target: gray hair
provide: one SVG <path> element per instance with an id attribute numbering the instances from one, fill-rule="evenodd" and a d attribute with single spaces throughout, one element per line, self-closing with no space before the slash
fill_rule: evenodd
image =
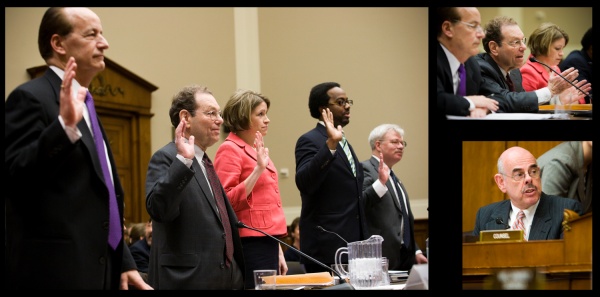
<path id="1" fill-rule="evenodd" d="M 376 149 L 375 148 L 375 143 L 379 140 L 381 140 L 384 135 L 390 130 L 394 130 L 397 132 L 404 138 L 404 131 L 399 125 L 393 124 L 381 124 L 373 129 L 370 133 L 368 139 L 371 149 L 372 150 Z"/>

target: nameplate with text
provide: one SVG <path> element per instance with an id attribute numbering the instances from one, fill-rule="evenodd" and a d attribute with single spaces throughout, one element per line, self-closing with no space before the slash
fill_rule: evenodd
<path id="1" fill-rule="evenodd" d="M 510 241 L 524 241 L 523 230 L 487 230 L 485 231 L 480 231 L 480 242 L 489 242 Z"/>

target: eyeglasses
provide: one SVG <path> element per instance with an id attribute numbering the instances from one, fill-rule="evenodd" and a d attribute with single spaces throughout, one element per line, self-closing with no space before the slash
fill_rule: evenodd
<path id="1" fill-rule="evenodd" d="M 475 31 L 478 32 L 485 34 L 487 32 L 480 26 L 482 25 L 477 25 L 465 22 L 459 20 L 455 20 L 455 22 L 459 22 L 465 25 Z"/>
<path id="2" fill-rule="evenodd" d="M 541 175 L 541 171 L 539 167 L 535 166 L 530 168 L 529 169 L 527 173 L 531 178 L 539 178 Z M 512 174 L 512 176 L 511 176 L 501 173 L 503 175 L 511 177 L 512 179 L 516 181 L 520 181 L 524 179 L 526 174 L 524 171 L 517 171 Z"/>
<path id="3" fill-rule="evenodd" d="M 353 104 L 353 100 L 347 99 L 349 100 L 339 99 L 334 103 L 327 103 L 330 105 L 337 105 L 341 107 L 345 107 L 348 104 L 350 106 L 354 105 Z"/>
<path id="4" fill-rule="evenodd" d="M 206 112 L 202 112 L 202 113 L 210 118 L 210 119 L 214 121 L 218 119 L 218 118 L 222 118 L 222 111 L 210 111 Z"/>
<path id="5" fill-rule="evenodd" d="M 389 143 L 395 146 L 397 146 L 401 144 L 404 146 L 402 147 L 407 147 L 407 142 L 403 140 L 404 141 L 396 140 L 390 140 Z M 382 142 L 387 140 L 380 139 L 379 141 Z"/>
<path id="6" fill-rule="evenodd" d="M 523 38 L 522 40 L 517 40 L 509 42 L 504 42 L 508 45 L 512 47 L 518 47 L 525 46 L 526 48 L 526 44 L 527 38 Z"/>

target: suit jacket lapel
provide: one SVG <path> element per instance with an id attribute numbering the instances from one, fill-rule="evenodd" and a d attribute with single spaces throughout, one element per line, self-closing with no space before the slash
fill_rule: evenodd
<path id="1" fill-rule="evenodd" d="M 540 201 L 536 210 L 529 232 L 529 240 L 543 240 L 548 239 L 549 231 L 552 226 L 552 217 L 548 214 L 550 214 L 549 206 L 545 199 L 544 194 L 541 195 Z"/>
<path id="2" fill-rule="evenodd" d="M 200 165 L 197 160 L 197 158 L 193 158 L 192 168 L 199 174 L 193 175 L 199 185 L 204 194 L 204 197 L 212 208 L 213 212 L 218 218 L 220 221 L 220 215 L 218 215 L 218 210 L 215 199 L 211 191 L 209 186 L 208 181 Z M 212 189 L 216 191 L 221 189 Z"/>
<path id="3" fill-rule="evenodd" d="M 509 220 L 509 214 L 511 206 L 510 201 L 511 200 L 504 200 L 505 202 L 493 211 L 491 215 L 490 220 L 486 225 L 486 229 L 484 230 L 492 230 L 507 229 L 506 226 L 501 225 L 497 224 L 496 220 L 497 218 L 501 218 L 503 223 L 508 224 Z"/>

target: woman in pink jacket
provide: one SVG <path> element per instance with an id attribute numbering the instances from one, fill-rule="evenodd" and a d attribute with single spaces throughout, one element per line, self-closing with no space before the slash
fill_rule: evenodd
<path id="1" fill-rule="evenodd" d="M 525 91 L 535 91 L 548 86 L 548 82 L 550 75 L 555 75 L 543 63 L 549 66 L 558 73 L 562 73 L 558 66 L 562 60 L 564 55 L 563 51 L 569 40 L 568 34 L 558 26 L 552 23 L 542 23 L 530 36 L 527 42 L 531 53 L 530 56 L 542 63 L 532 62 L 529 58 L 526 63 L 520 68 L 522 76 L 522 85 Z M 576 88 L 572 86 L 556 96 L 552 97 L 550 104 L 564 105 L 569 104 L 585 103 L 585 96 L 579 92 Z M 591 85 L 584 80 L 580 82 L 574 81 L 576 85 L 585 91 L 591 90 Z"/>
<path id="2" fill-rule="evenodd" d="M 238 90 L 230 98 L 223 109 L 224 131 L 229 134 L 217 150 L 214 162 L 215 169 L 239 220 L 246 225 L 260 230 L 275 237 L 282 237 L 287 235 L 287 225 L 284 214 L 278 184 L 278 173 L 273 163 L 269 157 L 269 150 L 264 145 L 263 137 L 267 134 L 270 121 L 267 115 L 270 105 L 270 100 L 265 96 L 250 90 Z M 253 270 L 264 269 L 275 269 L 282 275 L 287 273 L 287 267 L 283 253 L 279 243 L 259 232 L 244 228 L 239 229 L 245 259 L 246 275 L 245 285 L 246 289 L 254 288 Z"/>

